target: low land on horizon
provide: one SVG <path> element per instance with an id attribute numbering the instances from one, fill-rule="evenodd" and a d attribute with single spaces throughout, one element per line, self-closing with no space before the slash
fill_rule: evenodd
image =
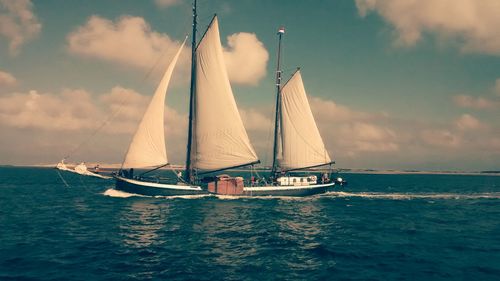
<path id="1" fill-rule="evenodd" d="M 500 170 L 467 171 L 432 170 L 413 170 L 379 169 L 343 168 L 336 168 L 334 170 L 340 173 L 352 173 L 375 174 L 439 174 L 462 175 L 487 175 L 500 176 Z M 122 164 L 112 164 L 90 163 L 86 163 L 87 167 L 90 169 L 99 164 L 99 168 L 104 171 L 109 170 L 115 170 L 120 168 Z M 56 166 L 56 164 L 45 164 L 23 165 L 17 165 L 1 164 L 0 167 L 5 167 L 9 166 L 14 167 L 29 167 L 52 168 Z M 169 165 L 171 166 L 162 167 L 161 170 L 180 170 L 184 169 L 184 165 Z M 255 170 L 264 171 L 271 169 L 268 167 L 259 167 Z M 250 169 L 243 169 L 229 169 L 232 171 L 250 171 Z M 311 169 L 311 171 L 322 171 L 326 169 Z M 74 167 L 76 164 L 68 164 L 69 167 Z"/>

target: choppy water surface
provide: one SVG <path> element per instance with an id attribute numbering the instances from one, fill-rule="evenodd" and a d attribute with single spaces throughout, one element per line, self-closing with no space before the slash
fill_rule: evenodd
<path id="1" fill-rule="evenodd" d="M 500 176 L 420 175 L 379 175 L 345 174 L 349 182 L 348 186 L 326 195 L 308 198 L 244 198 L 204 196 L 165 198 L 138 197 L 112 190 L 113 182 L 64 174 L 65 185 L 54 169 L 0 168 L 0 280 L 262 280 L 332 280 L 336 279 L 365 280 L 444 280 L 453 279 L 500 280 Z"/>

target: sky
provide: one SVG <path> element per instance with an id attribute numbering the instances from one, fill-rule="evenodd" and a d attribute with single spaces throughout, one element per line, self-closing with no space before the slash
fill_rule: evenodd
<path id="1" fill-rule="evenodd" d="M 217 12 L 226 65 L 239 110 L 251 141 L 263 164 L 269 164 L 272 159 L 273 109 L 278 27 L 285 26 L 282 57 L 283 77 L 287 78 L 300 66 L 310 104 L 326 147 L 339 168 L 398 169 L 475 171 L 500 169 L 500 19 L 500 0 L 320 0 L 310 1 L 288 0 L 199 0 L 199 39 L 213 16 Z M 191 28 L 191 1 L 183 0 L 86 0 L 0 0 L 0 164 L 27 165 L 56 163 L 67 155 L 69 162 L 121 163 L 133 134 L 163 72 Z M 165 114 L 167 151 L 171 163 L 182 165 L 185 159 L 189 86 L 190 46 L 186 46 L 177 65 L 167 97 Z"/>

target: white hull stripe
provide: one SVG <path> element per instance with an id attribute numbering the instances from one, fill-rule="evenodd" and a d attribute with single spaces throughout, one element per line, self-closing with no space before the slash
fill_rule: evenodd
<path id="1" fill-rule="evenodd" d="M 119 180 L 132 184 L 146 187 L 150 187 L 168 189 L 183 190 L 200 191 L 202 190 L 200 186 L 186 186 L 170 184 L 165 184 L 149 182 L 146 182 L 130 179 L 120 177 L 116 177 L 117 180 Z"/>
<path id="2" fill-rule="evenodd" d="M 291 186 L 266 186 L 248 187 L 244 187 L 244 191 L 277 191 L 292 190 L 309 189 L 313 189 L 323 187 L 327 187 L 332 186 L 335 184 L 333 183 L 329 183 L 327 184 L 311 185 Z"/>

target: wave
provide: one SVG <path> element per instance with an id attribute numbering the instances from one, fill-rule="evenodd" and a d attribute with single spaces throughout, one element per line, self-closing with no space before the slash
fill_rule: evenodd
<path id="1" fill-rule="evenodd" d="M 500 192 L 482 193 L 471 193 L 467 194 L 453 193 L 392 193 L 370 192 L 358 192 L 354 193 L 348 192 L 329 192 L 321 196 L 324 197 L 358 197 L 374 199 L 384 199 L 401 200 L 424 199 L 446 199 L 453 200 L 476 199 L 500 199 Z"/>
<path id="2" fill-rule="evenodd" d="M 138 195 L 140 194 L 129 193 L 110 188 L 111 189 L 107 189 L 104 193 L 103 191 L 103 195 L 111 197 L 121 198 L 136 197 L 146 197 L 148 196 Z"/>
<path id="3" fill-rule="evenodd" d="M 105 192 L 101 193 L 106 196 L 114 197 L 119 198 L 140 197 L 158 198 L 167 199 L 198 199 L 210 196 L 214 196 L 210 194 L 192 195 L 184 195 L 162 196 L 151 196 L 143 195 L 121 191 L 112 188 L 108 188 Z"/>
<path id="4" fill-rule="evenodd" d="M 339 197 L 356 197 L 372 199 L 408 200 L 417 199 L 441 199 L 456 200 L 479 199 L 500 199 L 500 192 L 482 193 L 471 193 L 467 194 L 453 193 L 394 193 L 372 192 L 350 192 L 334 191 L 323 194 L 306 197 L 271 196 L 242 196 L 220 195 L 209 194 L 191 195 L 159 196 L 149 196 L 130 193 L 119 191 L 111 188 L 102 193 L 103 195 L 117 198 L 144 197 L 166 199 L 201 199 L 209 197 L 214 197 L 220 200 L 240 200 L 244 199 L 271 200 L 296 201 L 308 201 L 326 197 L 330 197 L 334 198 Z"/>

